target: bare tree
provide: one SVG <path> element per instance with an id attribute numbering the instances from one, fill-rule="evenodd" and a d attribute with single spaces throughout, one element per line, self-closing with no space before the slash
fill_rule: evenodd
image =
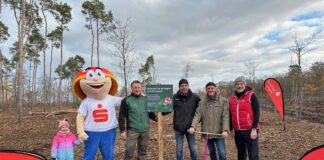
<path id="1" fill-rule="evenodd" d="M 128 94 L 127 83 L 128 85 L 129 76 L 130 74 L 134 69 L 136 54 L 134 50 L 134 43 L 132 35 L 132 33 L 129 29 L 130 21 L 130 19 L 126 19 L 125 23 L 123 23 L 119 20 L 115 20 L 116 30 L 113 31 L 113 35 L 110 39 L 117 51 L 113 53 L 113 56 L 119 59 L 119 63 L 117 66 L 120 68 L 124 85 L 124 87 L 126 95 Z"/>
<path id="2" fill-rule="evenodd" d="M 260 65 L 256 62 L 254 61 L 250 61 L 245 63 L 244 64 L 246 68 L 246 70 L 245 74 L 247 74 L 249 79 L 252 83 L 253 85 L 255 82 L 256 77 L 256 73 L 257 67 Z"/>
<path id="3" fill-rule="evenodd" d="M 192 65 L 189 63 L 187 63 L 184 68 L 183 71 L 185 80 L 186 79 L 187 79 L 192 71 L 193 71 Z"/>
<path id="4" fill-rule="evenodd" d="M 302 67 L 301 66 L 301 60 L 302 56 L 303 56 L 308 53 L 318 48 L 317 44 L 316 46 L 315 43 L 317 38 L 320 32 L 316 32 L 314 33 L 308 37 L 304 39 L 300 39 L 297 37 L 297 33 L 296 32 L 294 38 L 293 36 L 294 42 L 294 44 L 289 47 L 289 50 L 294 54 L 297 56 L 298 66 Z"/>
<path id="5" fill-rule="evenodd" d="M 314 32 L 309 36 L 303 39 L 302 38 L 298 38 L 297 33 L 295 33 L 293 46 L 292 44 L 289 48 L 289 49 L 292 53 L 296 55 L 297 59 L 297 65 L 290 65 L 290 71 L 291 75 L 296 75 L 294 76 L 290 76 L 295 79 L 292 82 L 292 86 L 294 95 L 295 103 L 297 106 L 298 102 L 300 103 L 299 112 L 299 116 L 301 117 L 304 98 L 304 93 L 302 89 L 304 84 L 305 78 L 304 80 L 305 75 L 302 72 L 301 63 L 302 65 L 301 59 L 304 55 L 319 48 L 319 45 L 316 44 L 317 40 L 318 37 L 321 32 Z M 296 74 L 291 74 L 293 73 L 298 73 Z"/>

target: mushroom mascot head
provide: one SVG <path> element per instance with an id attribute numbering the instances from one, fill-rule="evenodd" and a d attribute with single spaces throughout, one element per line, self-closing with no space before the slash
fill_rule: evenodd
<path id="1" fill-rule="evenodd" d="M 78 72 L 75 77 L 73 83 L 73 88 L 74 94 L 82 100 L 82 102 L 78 110 L 77 121 L 77 129 L 78 137 L 80 141 L 85 143 L 85 147 L 84 152 L 83 159 L 94 159 L 99 146 L 99 148 L 104 160 L 107 159 L 107 160 L 114 159 L 114 148 L 116 133 L 117 121 L 115 107 L 119 107 L 122 98 L 113 96 L 117 93 L 118 87 L 118 83 L 115 77 L 109 70 L 105 68 L 93 67 L 89 67 Z"/>

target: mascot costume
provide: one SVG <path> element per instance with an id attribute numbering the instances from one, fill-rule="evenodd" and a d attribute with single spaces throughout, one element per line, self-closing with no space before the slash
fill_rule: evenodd
<path id="1" fill-rule="evenodd" d="M 94 160 L 98 149 L 98 147 L 102 155 L 103 160 L 114 160 L 114 149 L 116 134 L 117 121 L 115 107 L 119 107 L 121 102 L 122 98 L 113 96 L 116 94 L 118 87 L 118 83 L 115 77 L 108 69 L 96 67 L 89 67 L 89 68 L 79 71 L 75 77 L 73 83 L 73 90 L 76 96 L 83 100 L 78 110 L 77 119 L 77 131 L 78 137 L 80 141 L 85 143 L 84 153 L 83 156 L 83 160 Z"/>

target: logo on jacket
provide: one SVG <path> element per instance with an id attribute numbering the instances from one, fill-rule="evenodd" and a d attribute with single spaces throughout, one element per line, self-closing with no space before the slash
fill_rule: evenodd
<path id="1" fill-rule="evenodd" d="M 108 110 L 103 108 L 102 109 L 102 104 L 98 104 L 97 108 L 94 110 L 92 114 L 93 114 L 93 118 L 95 122 L 107 122 L 108 120 Z"/>
<path id="2" fill-rule="evenodd" d="M 281 92 L 279 91 L 275 93 L 276 96 L 280 96 L 281 94 Z"/>

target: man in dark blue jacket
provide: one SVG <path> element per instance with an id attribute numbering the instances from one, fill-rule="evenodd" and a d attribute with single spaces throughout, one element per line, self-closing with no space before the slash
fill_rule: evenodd
<path id="1" fill-rule="evenodd" d="M 191 134 L 187 131 L 191 126 L 191 124 L 200 100 L 199 96 L 198 96 L 189 89 L 189 85 L 187 80 L 182 78 L 179 82 L 179 91 L 174 95 L 173 100 L 173 107 L 174 111 L 173 124 L 175 132 L 176 140 L 176 150 L 177 160 L 183 160 L 183 139 L 185 135 L 186 137 L 190 151 L 191 159 L 193 160 L 197 160 L 198 156 L 195 141 L 195 134 Z"/>

